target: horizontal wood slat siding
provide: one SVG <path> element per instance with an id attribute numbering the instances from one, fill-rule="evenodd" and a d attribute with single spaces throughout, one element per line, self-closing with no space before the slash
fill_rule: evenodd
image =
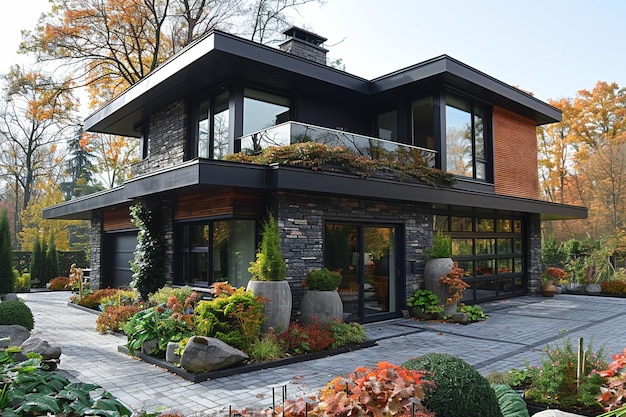
<path id="1" fill-rule="evenodd" d="M 174 214 L 174 220 L 184 220 L 222 215 L 246 215 L 257 216 L 262 214 L 262 200 L 261 195 L 231 191 L 211 195 L 197 194 L 183 196 L 177 199 Z"/>
<path id="2" fill-rule="evenodd" d="M 493 111 L 494 153 L 494 174 L 495 190 L 497 194 L 534 199 L 539 199 L 538 163 L 536 126 L 533 121 L 501 108 L 495 107 Z"/>
<path id="3" fill-rule="evenodd" d="M 127 229 L 136 228 L 130 215 L 129 206 L 124 208 L 119 208 L 112 210 L 108 210 L 104 211 L 103 218 L 103 230 L 106 231 L 122 230 Z"/>

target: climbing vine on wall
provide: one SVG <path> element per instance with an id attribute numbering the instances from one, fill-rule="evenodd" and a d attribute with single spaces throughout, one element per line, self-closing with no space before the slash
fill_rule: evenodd
<path id="1" fill-rule="evenodd" d="M 153 293 L 165 285 L 165 278 L 163 264 L 163 253 L 164 249 L 162 232 L 159 227 L 160 223 L 158 217 L 158 212 L 151 209 L 146 203 L 140 202 L 130 207 L 130 212 L 133 219 L 134 223 L 139 229 L 134 259 L 131 262 L 131 267 L 133 280 L 131 285 L 138 291 L 142 299 L 147 300 L 150 293 Z"/>

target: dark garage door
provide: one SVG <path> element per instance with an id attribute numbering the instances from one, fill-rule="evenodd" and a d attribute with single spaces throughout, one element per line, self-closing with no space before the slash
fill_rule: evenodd
<path id="1" fill-rule="evenodd" d="M 119 233 L 111 233 L 106 235 L 106 249 L 103 254 L 102 258 L 103 272 L 102 281 L 104 285 L 101 287 L 119 287 L 128 286 L 132 280 L 132 272 L 130 266 L 130 261 L 134 258 L 134 253 L 137 243 L 137 232 L 123 232 Z"/>

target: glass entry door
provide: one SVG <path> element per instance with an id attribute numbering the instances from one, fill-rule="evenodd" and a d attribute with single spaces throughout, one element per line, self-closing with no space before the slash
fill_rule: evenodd
<path id="1" fill-rule="evenodd" d="M 397 258 L 396 227 L 373 225 L 341 223 L 327 223 L 325 227 L 324 248 L 324 254 L 325 266 L 331 270 L 338 272 L 342 275 L 342 282 L 339 288 L 339 293 L 343 301 L 345 321 L 367 321 L 383 314 L 397 313 L 396 296 L 398 286 L 397 279 Z"/>

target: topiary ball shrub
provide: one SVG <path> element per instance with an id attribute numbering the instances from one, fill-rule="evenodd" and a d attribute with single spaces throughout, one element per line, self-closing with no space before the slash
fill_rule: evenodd
<path id="1" fill-rule="evenodd" d="M 502 417 L 497 398 L 488 381 L 473 367 L 463 360 L 453 355 L 438 353 L 431 353 L 418 358 L 409 360 L 401 366 L 407 369 L 428 371 L 424 378 L 434 382 L 434 387 L 426 388 L 424 404 L 428 409 L 435 412 L 437 416 L 454 417 Z"/>
<path id="2" fill-rule="evenodd" d="M 30 330 L 32 330 L 34 326 L 34 319 L 30 308 L 23 302 L 19 300 L 11 300 L 0 303 L 0 325 L 20 325 Z"/>

